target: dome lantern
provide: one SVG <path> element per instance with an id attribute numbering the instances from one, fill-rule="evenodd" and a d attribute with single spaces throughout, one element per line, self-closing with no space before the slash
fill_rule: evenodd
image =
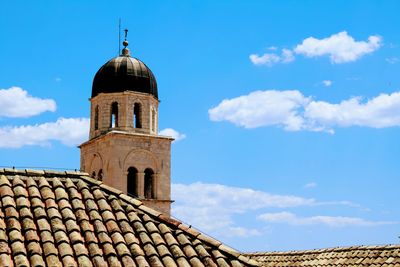
<path id="1" fill-rule="evenodd" d="M 101 93 L 112 93 L 130 91 L 150 94 L 151 95 L 158 99 L 158 93 L 156 80 L 151 70 L 143 62 L 136 58 L 131 56 L 128 47 L 128 41 L 125 39 L 123 43 L 124 47 L 121 52 L 120 56 L 113 58 L 104 64 L 97 72 L 93 80 L 92 91 L 92 98 Z"/>

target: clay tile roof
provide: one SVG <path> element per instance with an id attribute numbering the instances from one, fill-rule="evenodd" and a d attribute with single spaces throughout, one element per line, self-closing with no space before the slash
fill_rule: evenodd
<path id="1" fill-rule="evenodd" d="M 247 256 L 259 262 L 261 266 L 289 266 L 293 267 L 302 266 L 314 267 L 321 266 L 327 266 L 331 267 L 340 266 L 375 266 L 400 267 L 400 245 L 385 245 L 383 246 L 364 246 L 342 247 L 316 250 L 279 252 L 266 252 L 248 253 Z"/>
<path id="2" fill-rule="evenodd" d="M 138 200 L 132 198 L 113 188 L 92 179 L 85 173 L 4 169 L 0 169 L 0 266 L 7 266 L 157 266 L 260 266 L 257 262 L 184 224 L 144 205 Z"/>

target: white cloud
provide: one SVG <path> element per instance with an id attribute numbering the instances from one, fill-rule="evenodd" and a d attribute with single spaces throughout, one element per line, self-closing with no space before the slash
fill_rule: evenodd
<path id="1" fill-rule="evenodd" d="M 288 63 L 294 61 L 295 59 L 292 51 L 288 49 L 282 49 L 281 59 L 283 63 Z"/>
<path id="2" fill-rule="evenodd" d="M 231 227 L 233 226 L 227 228 L 228 230 L 226 233 L 222 233 L 223 236 L 231 237 L 235 236 L 236 237 L 241 237 L 245 238 L 253 236 L 258 236 L 262 235 L 262 232 L 260 230 L 256 229 L 250 229 L 242 227 Z"/>
<path id="3" fill-rule="evenodd" d="M 317 183 L 313 182 L 311 182 L 306 184 L 305 183 L 304 188 L 313 188 L 317 187 Z"/>
<path id="4" fill-rule="evenodd" d="M 54 100 L 50 99 L 43 99 L 30 96 L 28 92 L 18 87 L 12 87 L 8 89 L 0 89 L 0 117 L 28 117 L 36 115 L 48 111 L 54 112 L 56 109 L 56 104 Z"/>
<path id="5" fill-rule="evenodd" d="M 271 53 L 266 53 L 261 56 L 257 54 L 253 54 L 249 56 L 249 57 L 253 64 L 258 65 L 265 65 L 272 66 L 272 65 L 277 63 L 280 62 L 280 58 L 278 55 Z"/>
<path id="6" fill-rule="evenodd" d="M 288 49 L 282 49 L 281 55 L 280 55 L 273 53 L 266 53 L 261 56 L 257 54 L 251 54 L 249 57 L 253 64 L 256 65 L 264 65 L 271 66 L 278 63 L 288 63 L 294 61 L 295 59 L 292 51 Z"/>
<path id="7" fill-rule="evenodd" d="M 391 64 L 395 64 L 395 63 L 399 62 L 399 58 L 397 57 L 392 57 L 384 59 L 389 63 Z"/>
<path id="8" fill-rule="evenodd" d="M 244 96 L 241 96 L 236 98 L 223 100 L 219 105 L 209 110 L 209 116 L 212 121 L 228 121 L 240 126 L 247 128 L 254 128 L 263 126 L 282 125 L 288 130 L 300 130 L 305 123 L 303 117 L 299 114 L 299 110 L 310 102 L 309 98 L 303 96 L 300 92 L 295 90 L 289 91 L 282 91 L 270 90 L 268 91 L 256 91 Z"/>
<path id="9" fill-rule="evenodd" d="M 266 213 L 258 216 L 258 219 L 270 223 L 284 223 L 292 225 L 324 225 L 332 227 L 358 226 L 374 226 L 392 224 L 396 224 L 399 222 L 387 221 L 371 221 L 356 217 L 330 216 L 318 216 L 304 217 L 300 217 L 290 212 L 278 212 L 274 213 Z"/>
<path id="10" fill-rule="evenodd" d="M 282 49 L 281 55 L 274 53 L 266 53 L 262 55 L 252 54 L 249 57 L 253 64 L 258 65 L 264 65 L 271 66 L 280 63 L 288 63 L 295 60 L 294 54 L 299 54 L 308 57 L 314 57 L 329 56 L 331 62 L 338 64 L 356 61 L 365 55 L 373 52 L 380 48 L 382 44 L 382 37 L 375 35 L 369 36 L 367 41 L 357 41 L 345 31 L 343 31 L 322 39 L 318 39 L 313 37 L 309 37 L 303 40 L 301 44 L 296 45 L 294 49 Z M 398 58 L 391 58 L 386 60 L 390 63 L 394 63 L 397 62 Z M 277 47 L 270 47 L 269 50 L 276 51 Z"/>
<path id="11" fill-rule="evenodd" d="M 333 82 L 330 80 L 323 80 L 322 82 L 324 86 L 329 87 L 331 86 Z"/>
<path id="12" fill-rule="evenodd" d="M 159 132 L 159 135 L 168 136 L 170 136 L 174 138 L 175 140 L 173 141 L 178 141 L 186 138 L 186 135 L 179 132 L 171 128 L 167 128 L 162 130 Z"/>
<path id="13" fill-rule="evenodd" d="M 50 141 L 58 141 L 68 146 L 72 146 L 77 145 L 84 141 L 88 138 L 89 126 L 89 119 L 85 118 L 60 118 L 55 122 L 49 122 L 41 124 L 9 127 L 0 127 L 0 148 L 19 148 L 28 145 L 34 145 L 45 146 L 50 144 Z"/>
<path id="14" fill-rule="evenodd" d="M 329 56 L 332 63 L 343 63 L 355 61 L 365 55 L 373 52 L 381 46 L 382 38 L 376 35 L 369 36 L 367 41 L 355 41 L 353 37 L 349 35 L 346 31 L 342 31 L 327 38 L 319 39 L 312 37 L 304 39 L 302 43 L 296 46 L 294 50 L 297 54 L 301 54 L 307 57 L 312 57 Z"/>
<path id="15" fill-rule="evenodd" d="M 294 131 L 304 130 L 315 131 L 324 131 L 332 133 L 335 127 L 348 127 L 355 126 L 377 128 L 400 126 L 400 92 L 395 92 L 391 94 L 383 94 L 363 102 L 361 97 L 353 97 L 336 104 L 323 101 L 315 101 L 310 97 L 306 97 L 296 90 L 286 91 L 266 90 L 268 91 L 256 91 L 246 95 L 230 99 L 225 99 L 215 107 L 209 110 L 209 116 L 212 121 L 227 121 L 246 128 L 253 128 L 265 126 L 282 126 L 285 130 Z"/>
<path id="16" fill-rule="evenodd" d="M 258 235 L 262 233 L 258 230 L 244 227 L 236 225 L 233 216 L 236 214 L 242 214 L 248 211 L 274 207 L 279 208 L 319 205 L 314 199 L 310 199 L 288 195 L 280 195 L 267 193 L 246 188 L 233 187 L 217 184 L 207 184 L 198 182 L 189 185 L 181 184 L 172 184 L 172 198 L 176 200 L 171 211 L 173 215 L 186 222 L 195 225 L 204 231 L 210 231 L 214 234 L 225 236 L 243 236 Z"/>
<path id="17" fill-rule="evenodd" d="M 365 127 L 380 128 L 396 126 L 400 126 L 400 92 L 395 92 L 391 94 L 382 94 L 363 103 L 361 97 L 354 97 L 347 100 L 344 100 L 338 104 L 334 104 L 322 101 L 312 101 L 305 109 L 304 116 L 310 121 L 317 124 L 325 129 L 335 127 L 363 126 Z"/>
<path id="18" fill-rule="evenodd" d="M 172 184 L 172 197 L 175 201 L 172 207 L 172 214 L 181 220 L 194 225 L 203 231 L 220 236 L 231 237 L 235 236 L 244 237 L 262 235 L 264 230 L 259 230 L 238 225 L 243 221 L 235 221 L 235 216 L 240 214 L 239 218 L 245 216 L 251 221 L 257 217 L 249 214 L 252 212 L 270 208 L 286 208 L 326 206 L 346 206 L 352 208 L 362 208 L 358 205 L 347 201 L 339 201 L 319 202 L 312 198 L 307 198 L 291 195 L 282 195 L 259 191 L 247 188 L 234 187 L 218 184 L 210 184 L 197 182 L 190 184 Z"/>

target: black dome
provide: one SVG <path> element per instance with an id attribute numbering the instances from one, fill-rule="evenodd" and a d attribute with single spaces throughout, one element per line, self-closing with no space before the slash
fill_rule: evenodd
<path id="1" fill-rule="evenodd" d="M 100 93 L 109 93 L 129 91 L 147 93 L 152 95 L 158 99 L 157 83 L 153 74 L 149 68 L 144 63 L 138 59 L 133 57 L 121 55 L 110 60 L 101 67 L 97 72 L 94 78 L 92 88 L 92 97 L 96 96 Z"/>

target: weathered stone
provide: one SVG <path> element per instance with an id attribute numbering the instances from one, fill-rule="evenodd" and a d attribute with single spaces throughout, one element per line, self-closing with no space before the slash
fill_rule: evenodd
<path id="1" fill-rule="evenodd" d="M 91 115 L 90 140 L 81 145 L 81 170 L 87 172 L 94 178 L 103 182 L 103 187 L 109 186 L 125 193 L 130 193 L 142 200 L 150 207 L 169 215 L 171 202 L 170 195 L 170 151 L 172 138 L 158 135 L 158 101 L 153 95 L 137 92 L 120 92 L 118 93 L 102 93 L 91 99 Z M 136 170 L 136 192 L 131 192 L 128 188 L 128 171 L 131 167 Z M 112 108 L 112 103 L 117 103 L 119 114 L 115 116 L 116 124 L 111 128 Z M 140 111 L 136 113 L 136 119 L 141 121 L 140 127 L 134 127 L 134 106 L 140 105 Z M 151 186 L 145 181 L 150 176 L 145 176 L 145 172 L 150 169 L 153 174 Z M 109 191 L 118 195 L 120 191 Z"/>

